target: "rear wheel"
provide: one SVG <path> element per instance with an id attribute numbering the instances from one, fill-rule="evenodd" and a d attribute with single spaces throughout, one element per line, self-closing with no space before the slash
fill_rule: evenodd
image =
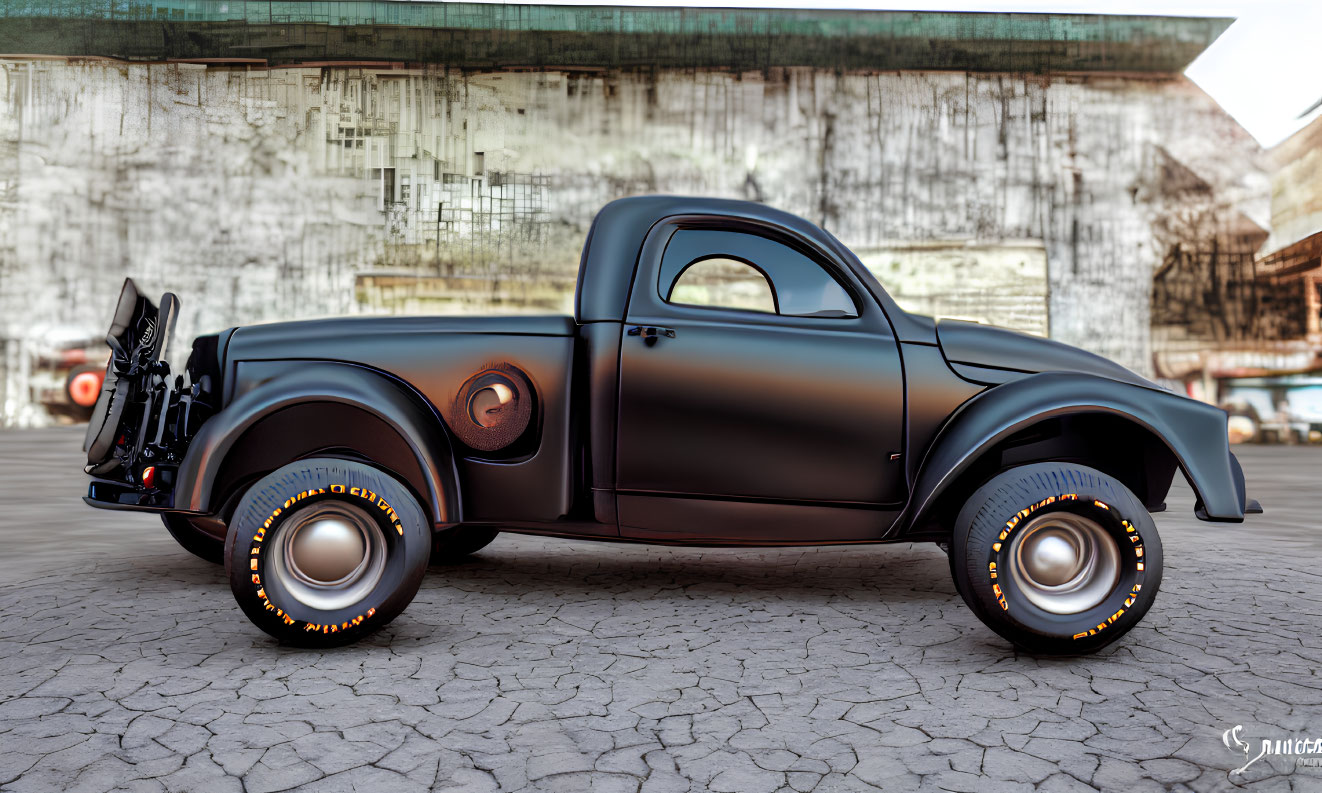
<path id="1" fill-rule="evenodd" d="M 425 572 L 431 545 L 431 526 L 418 502 L 404 485 L 386 473 L 361 463 L 335 459 L 298 460 L 262 478 L 245 493 L 232 519 L 226 543 L 226 567 L 237 603 L 257 626 L 286 644 L 321 647 L 348 644 L 386 625 L 413 600 Z"/>
<path id="2" fill-rule="evenodd" d="M 205 524 L 200 521 L 178 513 L 162 513 L 161 517 L 164 525 L 180 546 L 199 558 L 214 564 L 225 564 L 225 541 L 223 532 L 225 528 L 223 523 L 216 521 L 214 525 L 217 531 L 208 531 L 209 524 Z"/>
<path id="3" fill-rule="evenodd" d="M 1074 464 L 1041 463 L 1017 467 L 999 474 L 973 494 L 959 513 L 951 542 L 951 565 L 958 591 L 981 620 L 1000 635 L 1029 652 L 1041 654 L 1077 654 L 1095 651 L 1120 638 L 1142 619 L 1156 596 L 1162 573 L 1162 547 L 1153 522 L 1146 509 L 1122 483 L 1094 469 Z"/>

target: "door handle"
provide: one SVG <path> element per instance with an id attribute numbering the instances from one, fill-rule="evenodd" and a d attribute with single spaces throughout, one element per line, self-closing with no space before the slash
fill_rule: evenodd
<path id="1" fill-rule="evenodd" d="M 659 337 L 674 338 L 676 334 L 674 329 L 670 328 L 651 326 L 633 326 L 628 329 L 628 335 L 633 336 L 639 336 L 649 345 L 654 344 Z"/>

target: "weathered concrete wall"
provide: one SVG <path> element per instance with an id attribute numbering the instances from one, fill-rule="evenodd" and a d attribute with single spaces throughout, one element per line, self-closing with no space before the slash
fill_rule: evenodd
<path id="1" fill-rule="evenodd" d="M 942 306 L 943 282 L 957 287 L 968 268 L 942 256 L 895 270 L 885 251 L 981 247 L 1042 245 L 1047 279 L 1004 277 L 999 294 L 1023 298 L 1025 310 L 987 318 L 1041 330 L 1046 299 L 1051 335 L 1150 371 L 1150 283 L 1166 249 L 1153 232 L 1164 205 L 1151 189 L 1155 150 L 1176 158 L 1230 203 L 1265 207 L 1266 181 L 1256 164 L 1257 145 L 1208 98 L 1183 78 L 1049 77 L 923 72 L 844 74 L 804 69 L 737 74 L 719 71 L 466 73 L 337 67 L 275 69 L 17 60 L 0 63 L 4 141 L 0 166 L 0 337 L 32 336 L 53 322 L 101 333 L 121 278 L 131 274 L 151 290 L 171 288 L 184 299 L 179 336 L 237 323 L 368 310 L 567 309 L 582 238 L 597 207 L 615 197 L 649 191 L 759 199 L 818 221 L 874 262 L 883 283 L 901 273 L 925 283 L 893 283 L 898 294 L 922 294 L 922 309 L 967 316 L 965 302 Z"/>
<path id="2" fill-rule="evenodd" d="M 1008 327 L 1043 336 L 1049 336 L 1048 296 L 1049 290 L 1046 250 L 1040 241 L 1003 240 L 984 244 L 973 241 L 963 243 L 931 242 L 897 243 L 884 247 L 855 249 L 856 254 L 886 285 L 891 296 L 908 310 L 932 316 L 946 316 Z"/>
<path id="3" fill-rule="evenodd" d="M 1322 118 L 1318 118 L 1271 150 L 1270 155 L 1274 168 L 1271 179 L 1271 235 L 1263 247 L 1263 253 L 1273 253 L 1322 230 Z"/>

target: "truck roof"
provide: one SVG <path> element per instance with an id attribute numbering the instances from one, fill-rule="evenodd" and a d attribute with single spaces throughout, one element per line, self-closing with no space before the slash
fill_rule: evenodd
<path id="1" fill-rule="evenodd" d="M 575 299 L 575 317 L 581 323 L 601 321 L 623 321 L 630 289 L 643 241 L 655 224 L 668 217 L 680 215 L 707 215 L 754 220 L 776 225 L 802 235 L 850 266 L 856 265 L 857 261 L 851 252 L 833 236 L 816 225 L 795 215 L 755 202 L 725 199 L 660 195 L 620 198 L 607 204 L 597 214 L 588 233 L 581 260 Z"/>

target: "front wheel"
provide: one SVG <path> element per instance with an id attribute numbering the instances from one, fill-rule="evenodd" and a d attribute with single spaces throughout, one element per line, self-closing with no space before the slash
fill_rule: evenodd
<path id="1" fill-rule="evenodd" d="M 306 459 L 284 466 L 255 483 L 244 495 L 231 522 L 226 542 L 226 565 L 231 587 L 241 608 L 256 625 L 285 644 L 322 647 L 349 644 L 389 623 L 413 600 L 426 570 L 431 544 L 431 527 L 420 505 L 405 486 L 386 473 L 361 463 L 335 459 Z"/>
<path id="2" fill-rule="evenodd" d="M 957 589 L 977 616 L 994 631 L 1024 650 L 1048 656 L 1094 652 L 1120 638 L 1140 621 L 1155 599 L 1162 573 L 1162 546 L 1150 514 L 1124 484 L 1090 467 L 1060 463 L 1038 463 L 1012 468 L 991 479 L 968 499 L 955 522 L 950 558 Z"/>

